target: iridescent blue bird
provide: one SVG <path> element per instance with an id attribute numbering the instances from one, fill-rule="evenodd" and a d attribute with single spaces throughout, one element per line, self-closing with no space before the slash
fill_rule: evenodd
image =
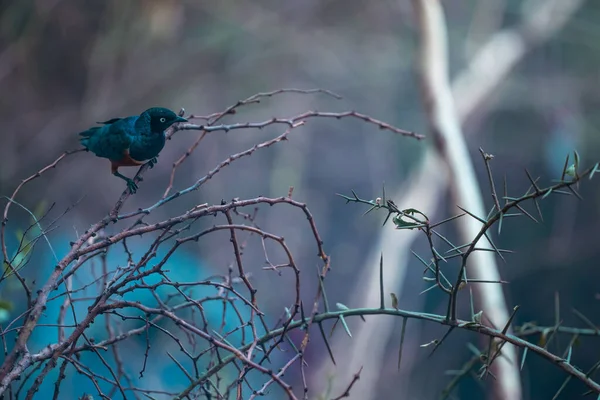
<path id="1" fill-rule="evenodd" d="M 188 122 L 185 118 L 179 116 L 169 109 L 156 107 L 148 109 L 138 116 L 132 116 L 124 118 L 116 118 L 98 123 L 104 125 L 91 128 L 78 134 L 83 137 L 79 141 L 88 150 L 93 152 L 96 156 L 109 159 L 111 163 L 111 170 L 112 174 L 126 181 L 131 194 L 137 191 L 137 184 L 131 179 L 119 173 L 118 168 L 124 166 L 138 166 L 148 162 L 151 168 L 157 162 L 156 158 L 164 146 L 166 141 L 165 130 L 173 124 L 180 122 Z"/>

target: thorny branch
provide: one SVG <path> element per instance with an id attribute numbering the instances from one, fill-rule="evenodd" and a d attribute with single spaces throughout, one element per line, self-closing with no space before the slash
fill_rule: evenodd
<path id="1" fill-rule="evenodd" d="M 454 328 L 483 327 L 482 312 L 474 313 L 472 292 L 470 297 L 471 309 L 471 322 L 458 322 L 458 296 L 465 287 L 472 284 L 490 284 L 507 283 L 503 281 L 488 281 L 469 279 L 466 274 L 466 268 L 470 255 L 479 251 L 491 251 L 486 248 L 476 247 L 479 241 L 485 239 L 490 243 L 493 252 L 504 260 L 503 254 L 510 251 L 498 248 L 491 239 L 491 228 L 498 224 L 498 233 L 501 232 L 503 218 L 526 216 L 537 224 L 538 220 L 525 210 L 523 203 L 533 201 L 541 221 L 542 217 L 539 201 L 553 194 L 570 195 L 582 199 L 577 190 L 581 181 L 585 178 L 591 179 L 599 170 L 598 163 L 583 171 L 580 170 L 578 153 L 574 151 L 574 163 L 570 165 L 568 155 L 559 181 L 553 185 L 543 188 L 538 184 L 539 179 L 533 179 L 528 171 L 524 171 L 532 186 L 520 197 L 509 196 L 504 185 L 505 191 L 503 198 L 499 198 L 490 163 L 494 156 L 480 149 L 486 169 L 491 191 L 492 207 L 487 216 L 477 216 L 467 210 L 460 208 L 465 212 L 433 224 L 424 214 L 416 209 L 400 210 L 393 201 L 385 198 L 385 187 L 382 196 L 374 200 L 361 199 L 353 190 L 351 196 L 339 195 L 348 202 L 364 204 L 371 207 L 364 214 L 381 209 L 388 212 L 384 224 L 393 216 L 392 220 L 397 229 L 417 229 L 423 232 L 427 239 L 432 256 L 430 262 L 413 252 L 416 257 L 425 267 L 423 280 L 434 284 L 424 291 L 438 289 L 448 296 L 447 313 L 444 317 L 444 324 L 451 327 L 441 340 L 432 342 L 435 351 Z M 481 354 L 481 358 L 485 360 L 483 367 L 484 375 L 489 374 L 489 367 L 501 354 L 502 347 L 508 342 L 525 350 L 522 360 L 523 363 L 529 349 L 557 365 L 569 375 L 566 382 L 572 378 L 579 379 L 595 393 L 600 393 L 600 385 L 591 378 L 591 373 L 600 367 L 600 363 L 585 375 L 569 362 L 573 344 L 570 345 L 567 358 L 557 356 L 547 351 L 545 347 L 530 347 L 531 343 L 513 337 L 507 333 L 518 308 L 516 305 L 511 316 L 502 329 L 492 326 L 491 328 L 502 335 L 490 335 L 490 346 L 486 354 Z M 558 315 L 555 327 L 540 327 L 533 324 L 526 324 L 518 330 L 518 336 L 541 334 L 545 343 L 549 342 L 556 333 L 570 333 L 575 338 L 581 335 L 600 336 L 600 329 L 575 309 L 574 313 L 590 327 L 586 329 L 566 327 L 561 327 Z M 464 217 L 474 218 L 482 224 L 481 229 L 469 243 L 456 245 L 434 229 L 439 226 Z M 453 285 L 441 269 L 442 261 L 446 270 L 454 259 L 458 259 L 457 277 Z M 434 239 L 442 242 L 445 249 L 435 243 Z M 383 289 L 383 274 L 380 274 L 380 285 Z M 478 329 L 478 333 L 489 334 Z M 504 200 L 504 205 L 500 205 L 500 200 Z M 566 383 L 558 391 L 562 391 Z"/>
<path id="2" fill-rule="evenodd" d="M 285 205 L 298 208 L 307 220 L 308 227 L 316 243 L 316 254 L 321 261 L 320 278 L 325 279 L 330 263 L 314 219 L 307 206 L 287 196 L 276 198 L 258 197 L 244 200 L 236 199 L 216 205 L 202 204 L 162 221 L 148 224 L 144 220 L 152 211 L 196 190 L 235 161 L 286 140 L 291 131 L 304 125 L 310 118 L 354 118 L 401 135 L 422 139 L 421 135 L 403 130 L 369 116 L 352 111 L 338 113 L 311 111 L 287 118 L 279 118 L 253 123 L 216 124 L 223 118 L 236 114 L 237 109 L 283 93 L 321 93 L 337 99 L 341 97 L 327 90 L 280 89 L 275 91 L 255 94 L 230 106 L 221 112 L 204 117 L 189 115 L 188 120 L 201 119 L 207 122 L 203 125 L 188 124 L 167 131 L 169 140 L 179 130 L 198 130 L 200 135 L 193 145 L 173 164 L 171 178 L 162 198 L 152 205 L 133 213 L 122 214 L 121 210 L 131 194 L 125 190 L 109 212 L 70 244 L 70 249 L 57 263 L 47 280 L 40 286 L 27 282 L 20 273 L 28 262 L 15 263 L 15 256 L 33 250 L 38 239 L 47 235 L 53 224 L 34 237 L 24 235 L 17 250 L 10 249 L 6 241 L 9 212 L 22 188 L 56 167 L 67 157 L 82 150 L 67 151 L 50 164 L 23 181 L 8 198 L 3 214 L 0 236 L 4 265 L 0 284 L 10 279 L 17 279 L 27 300 L 27 308 L 0 331 L 5 350 L 5 357 L 0 370 L 0 394 L 13 391 L 13 384 L 25 373 L 34 381 L 20 386 L 30 399 L 37 391 L 55 368 L 61 372 L 54 386 L 54 397 L 58 398 L 61 385 L 70 366 L 92 382 L 101 398 L 110 398 L 116 392 L 125 397 L 127 392 L 136 397 L 162 392 L 142 387 L 126 371 L 120 345 L 139 335 L 145 337 L 146 346 L 140 371 L 141 379 L 151 356 L 149 331 L 160 332 L 178 345 L 185 358 L 169 356 L 191 383 L 203 376 L 208 378 L 180 393 L 163 392 L 172 397 L 178 395 L 184 397 L 193 392 L 226 397 L 234 391 L 239 399 L 249 388 L 254 396 L 263 394 L 275 383 L 291 400 L 297 397 L 282 377 L 285 371 L 298 361 L 305 368 L 303 354 L 308 343 L 309 328 L 318 314 L 322 291 L 318 289 L 310 315 L 305 315 L 301 299 L 300 268 L 284 238 L 260 228 L 252 215 L 241 210 L 250 207 Z M 199 146 L 205 136 L 212 132 L 262 128 L 286 124 L 287 128 L 282 134 L 225 159 L 190 186 L 171 193 L 176 170 Z M 194 282 L 173 281 L 164 266 L 180 247 L 221 231 L 229 232 L 234 260 L 228 274 Z M 260 297 L 243 257 L 247 237 L 260 237 L 268 270 L 280 274 L 284 270 L 293 270 L 294 282 L 293 298 L 285 308 L 287 314 L 274 327 L 261 309 Z M 61 303 L 56 327 L 58 334 L 55 342 L 36 352 L 30 352 L 28 344 L 36 328 L 49 325 L 39 323 L 43 313 L 55 300 Z M 79 362 L 79 355 L 86 352 L 94 354 L 108 371 L 108 377 Z M 286 347 L 295 348 L 295 354 L 274 373 L 271 366 L 275 352 Z M 97 317 L 103 317 L 107 336 L 102 340 L 91 340 L 86 333 Z M 184 234 L 201 219 L 221 215 L 225 221 L 197 233 Z M 144 254 L 134 254 L 128 244 L 128 239 L 138 236 L 148 237 L 155 232 Z M 223 315 L 219 329 L 206 313 L 206 305 L 214 301 L 223 303 Z M 122 246 L 127 256 L 126 265 L 109 265 L 106 255 L 114 246 Z M 151 291 L 155 306 L 124 300 L 124 296 L 141 291 Z M 296 345 L 289 335 L 299 317 L 306 332 L 303 342 Z M 272 242 L 284 252 L 287 262 L 272 263 L 272 251 L 265 242 Z M 258 390 L 248 379 L 249 371 L 259 371 L 267 379 Z M 229 364 L 237 370 L 238 379 L 229 383 L 219 372 Z M 226 313 L 234 313 L 239 325 L 230 331 L 224 331 Z M 215 288 L 215 296 L 195 296 L 195 289 L 202 286 Z M 111 226 L 136 216 L 128 227 L 117 231 Z M 78 315 L 75 305 L 82 302 L 89 304 L 86 315 Z M 133 179 L 139 183 L 148 167 L 144 164 Z M 174 289 L 165 297 L 157 294 L 160 288 Z M 151 264 L 160 249 L 166 249 L 166 254 Z M 122 322 L 137 322 L 138 326 L 126 328 Z M 89 272 L 93 275 L 91 282 L 80 279 Z M 165 328 L 164 321 L 171 321 L 177 328 Z M 10 334 L 17 336 L 13 345 L 6 340 Z M 111 361 L 103 355 L 106 349 L 111 349 Z M 160 277 L 160 282 L 146 283 L 152 277 Z M 144 316 L 130 315 L 131 310 L 141 311 Z M 207 368 L 215 372 L 208 375 L 200 372 Z M 98 291 L 91 298 L 88 292 L 94 288 Z M 70 312 L 74 323 L 66 322 Z M 241 340 L 233 339 L 236 334 L 241 334 Z M 100 260 L 100 269 L 96 269 L 96 260 Z M 309 391 L 304 380 L 304 392 Z"/>
<path id="3" fill-rule="evenodd" d="M 580 329 L 557 326 L 552 329 L 528 325 L 510 335 L 505 327 L 487 326 L 479 315 L 463 321 L 457 317 L 457 295 L 467 285 L 505 283 L 471 280 L 463 272 L 470 253 L 483 250 L 475 245 L 480 238 L 491 240 L 488 232 L 492 226 L 518 214 L 533 217 L 521 206 L 526 200 L 538 201 L 554 193 L 567 194 L 576 193 L 574 185 L 598 171 L 598 165 L 580 173 L 576 165 L 569 177 L 548 188 L 540 188 L 536 180 L 531 180 L 532 188 L 521 197 L 497 196 L 486 154 L 482 152 L 492 187 L 494 206 L 487 217 L 471 215 L 467 209 L 463 214 L 434 223 L 416 209 L 400 210 L 391 199 L 362 200 L 355 194 L 343 197 L 348 201 L 368 204 L 371 210 L 385 209 L 398 229 L 418 229 L 425 233 L 431 252 L 430 262 L 417 256 L 425 267 L 425 279 L 449 296 L 448 315 L 435 315 L 384 307 L 350 309 L 339 303 L 336 312 L 330 309 L 325 283 L 331 262 L 313 216 L 307 205 L 292 198 L 292 190 L 285 196 L 236 199 L 215 204 L 199 204 L 161 221 L 150 223 L 144 221 L 152 212 L 200 188 L 226 167 L 242 158 L 286 140 L 293 130 L 302 127 L 312 118 L 354 118 L 401 135 L 419 139 L 418 135 L 356 112 L 334 113 L 311 111 L 288 118 L 279 118 L 253 123 L 215 124 L 239 108 L 282 93 L 323 93 L 338 98 L 336 94 L 323 90 L 283 89 L 271 92 L 260 93 L 238 102 L 221 112 L 202 117 L 192 115 L 187 118 L 207 120 L 205 125 L 186 124 L 167 133 L 170 138 L 178 130 L 199 130 L 200 137 L 174 164 L 169 182 L 162 198 L 145 208 L 129 213 L 120 212 L 131 194 L 125 190 L 105 217 L 78 236 L 41 286 L 28 283 L 20 273 L 28 261 L 19 264 L 6 243 L 8 215 L 12 204 L 17 204 L 17 196 L 22 188 L 55 167 L 66 157 L 81 150 L 66 152 L 20 184 L 9 198 L 4 209 L 0 238 L 5 263 L 0 285 L 10 279 L 17 279 L 27 301 L 25 310 L 0 330 L 5 356 L 0 372 L 0 392 L 33 397 L 55 369 L 60 375 L 54 383 L 53 397 L 58 399 L 69 369 L 76 371 L 91 382 L 101 398 L 162 395 L 179 399 L 203 396 L 207 398 L 255 398 L 276 389 L 292 400 L 300 395 L 285 378 L 285 373 L 297 366 L 301 372 L 302 398 L 308 398 L 309 386 L 305 374 L 305 356 L 313 332 L 318 331 L 334 360 L 322 323 L 330 320 L 351 334 L 345 319 L 370 315 L 386 315 L 423 320 L 457 329 L 474 331 L 499 343 L 488 351 L 486 369 L 500 354 L 503 343 L 510 343 L 551 361 L 574 379 L 580 380 L 594 392 L 600 393 L 600 385 L 570 363 L 568 359 L 523 339 L 532 334 L 568 334 L 598 336 L 598 329 L 588 323 L 588 328 Z M 286 125 L 286 130 L 278 136 L 226 158 L 187 188 L 173 191 L 173 177 L 178 167 L 192 155 L 206 135 L 213 132 L 265 127 L 271 125 Z M 285 238 L 260 227 L 257 214 L 267 205 L 297 209 L 313 239 L 318 261 L 318 284 L 310 307 L 302 299 L 302 270 Z M 231 245 L 232 259 L 226 271 L 196 281 L 176 281 L 170 275 L 166 264 L 182 247 L 225 232 Z M 294 283 L 279 320 L 263 311 L 262 295 L 256 288 L 257 271 L 252 271 L 244 254 L 250 238 L 259 239 L 266 266 L 258 271 L 279 274 L 290 271 Z M 159 390 L 140 384 L 147 367 L 156 357 L 174 364 L 188 383 L 180 390 Z M 436 230 L 441 225 L 466 216 L 482 220 L 482 230 L 472 243 L 455 245 Z M 122 348 L 139 335 L 145 347 L 136 378 L 128 370 Z M 29 345 L 35 329 L 49 325 L 58 330 L 56 339 L 41 350 L 32 352 Z M 50 231 L 56 220 L 41 228 L 47 213 L 35 220 L 40 232 L 22 239 L 16 252 L 33 251 L 36 242 Z M 152 347 L 156 335 L 173 343 L 180 351 L 179 355 Z M 107 251 L 122 246 L 126 260 L 121 266 L 107 262 Z M 56 325 L 40 321 L 46 309 L 56 303 L 60 304 Z M 91 324 L 102 317 L 105 337 L 92 339 L 88 332 Z M 82 354 L 90 354 L 103 364 L 104 372 L 97 371 L 81 361 Z M 147 238 L 145 252 L 135 253 L 129 241 L 138 236 Z M 447 262 L 459 260 L 457 280 L 453 283 L 448 277 Z M 206 311 L 211 304 L 222 305 L 222 318 L 216 322 Z M 141 292 L 152 293 L 152 302 L 133 301 L 131 296 Z M 359 370 L 339 398 L 347 397 L 360 376 Z M 200 230 L 192 229 L 208 217 L 221 219 Z M 148 167 L 143 165 L 134 178 L 139 183 Z M 86 314 L 78 314 L 75 305 L 86 303 Z M 212 294 L 198 294 L 199 288 L 213 288 Z M 225 323 L 229 315 L 235 319 L 235 327 Z M 492 246 L 500 257 L 506 251 Z M 302 330 L 301 338 L 290 333 Z M 119 230 L 115 224 L 130 224 Z M 275 258 L 272 243 L 280 254 Z M 448 248 L 442 252 L 439 241 Z"/>

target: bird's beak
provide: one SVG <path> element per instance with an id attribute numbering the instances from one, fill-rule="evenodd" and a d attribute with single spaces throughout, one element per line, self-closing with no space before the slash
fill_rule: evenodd
<path id="1" fill-rule="evenodd" d="M 182 117 L 178 116 L 175 120 L 175 122 L 188 122 L 188 120 Z"/>

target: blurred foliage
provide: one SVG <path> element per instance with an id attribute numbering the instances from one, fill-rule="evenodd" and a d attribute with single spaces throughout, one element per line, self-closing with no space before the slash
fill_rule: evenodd
<path id="1" fill-rule="evenodd" d="M 409 1 L 387 1 L 368 3 L 342 1 L 258 2 L 171 0 L 122 1 L 16 0 L 0 2 L 0 154 L 0 194 L 11 193 L 17 183 L 78 144 L 75 133 L 103 119 L 134 114 L 156 104 L 205 116 L 256 92 L 285 87 L 323 87 L 340 93 L 346 98 L 337 104 L 322 98 L 286 96 L 241 110 L 234 120 L 258 120 L 312 109 L 359 110 L 407 129 L 427 133 L 414 72 L 415 48 L 414 16 Z M 600 2 L 590 0 L 557 36 L 525 57 L 491 99 L 482 103 L 464 127 L 475 160 L 479 146 L 495 154 L 498 178 L 506 174 L 511 190 L 524 193 L 528 185 L 523 168 L 550 181 L 560 172 L 565 155 L 578 148 L 583 161 L 595 162 L 600 152 L 600 74 Z M 294 185 L 294 197 L 311 207 L 335 264 L 328 286 L 328 295 L 344 303 L 368 249 L 381 229 L 379 221 L 353 218 L 333 197 L 353 187 L 359 193 L 379 193 L 382 182 L 397 187 L 410 172 L 426 143 L 409 142 L 350 121 L 313 123 L 292 135 L 290 141 L 230 168 L 194 197 L 176 204 L 182 209 L 196 203 L 263 194 L 283 195 Z M 509 302 L 523 305 L 518 318 L 551 322 L 554 291 L 561 292 L 565 311 L 574 307 L 591 316 L 598 311 L 597 222 L 600 218 L 600 189 L 594 184 L 581 187 L 584 202 L 558 199 L 543 204 L 544 225 L 507 222 L 497 245 L 517 251 L 502 268 Z M 103 161 L 81 153 L 23 192 L 21 203 L 34 209 L 41 201 L 56 202 L 60 211 L 84 197 L 80 204 L 62 220 L 60 230 L 50 233 L 51 242 L 64 245 L 105 213 L 123 188 Z M 495 30 L 519 23 L 524 2 L 517 0 L 444 0 L 450 32 L 451 68 L 453 77 Z M 186 173 L 176 177 L 176 186 L 187 185 L 222 159 L 267 137 L 275 131 L 211 136 L 186 164 Z M 127 206 L 133 209 L 144 206 L 161 193 L 168 180 L 171 164 L 198 137 L 191 133 L 170 141 L 156 168 L 145 179 L 139 195 Z M 455 351 L 435 355 L 443 361 L 417 363 L 406 396 L 427 399 L 446 385 L 430 380 L 469 358 L 459 345 Z M 310 245 L 287 211 L 272 210 L 261 216 L 267 229 L 276 225 L 299 251 L 310 252 Z M 530 399 L 548 398 L 556 389 L 542 385 L 560 374 L 541 362 L 523 373 Z M 221 271 L 229 261 L 226 245 L 216 240 L 190 250 L 191 256 Z M 411 283 L 402 301 L 406 308 L 438 310 L 445 305 L 432 296 L 416 296 L 424 287 Z M 279 284 L 257 282 L 258 291 L 267 287 L 270 295 L 266 309 L 275 315 L 281 313 L 280 300 L 288 290 L 284 280 Z M 29 280 L 42 281 L 52 263 L 46 248 L 43 268 L 38 258 L 26 272 Z M 382 369 L 380 389 L 382 397 L 397 392 L 395 371 Z M 600 347 L 590 340 L 588 356 L 580 354 L 574 363 L 587 367 Z M 10 219 L 13 240 L 30 217 L 14 209 L 22 217 Z M 462 385 L 459 394 L 462 399 L 479 398 L 476 386 Z M 420 268 L 415 260 L 411 282 L 418 282 Z M 481 183 L 486 181 L 483 165 L 477 167 Z M 315 343 L 311 357 L 323 357 Z M 563 395 L 580 394 L 576 386 Z M 569 315 L 564 323 L 578 322 Z M 10 296 L 1 301 L 17 303 Z M 453 230 L 442 233 L 452 238 Z"/>

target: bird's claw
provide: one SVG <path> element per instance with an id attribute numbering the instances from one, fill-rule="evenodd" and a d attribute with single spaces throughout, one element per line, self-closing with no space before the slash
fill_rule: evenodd
<path id="1" fill-rule="evenodd" d="M 138 186 L 133 179 L 128 179 L 127 182 L 127 186 L 131 194 L 133 194 L 137 192 Z"/>
<path id="2" fill-rule="evenodd" d="M 113 174 L 114 175 L 119 178 L 125 180 L 126 183 L 130 193 L 133 194 L 137 192 L 138 186 L 133 179 L 127 177 L 121 174 L 117 171 L 114 171 Z"/>

